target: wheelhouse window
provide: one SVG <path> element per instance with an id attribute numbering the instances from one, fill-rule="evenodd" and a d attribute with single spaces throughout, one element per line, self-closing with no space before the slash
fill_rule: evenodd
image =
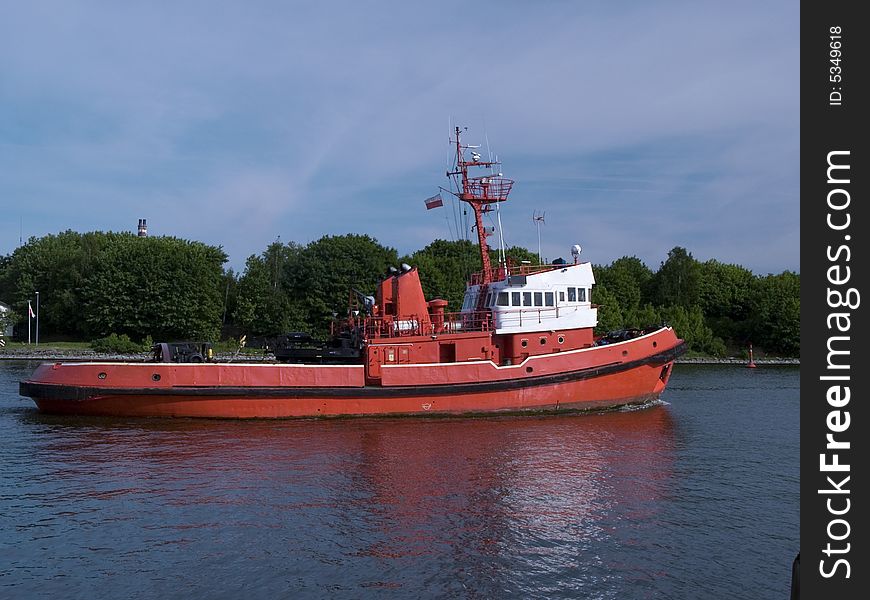
<path id="1" fill-rule="evenodd" d="M 511 295 L 511 302 L 512 306 L 521 306 L 521 293 L 519 292 L 512 292 Z"/>
<path id="2" fill-rule="evenodd" d="M 489 306 L 491 305 L 492 297 L 492 293 L 490 292 L 488 292 L 485 301 L 484 306 Z"/>
<path id="3" fill-rule="evenodd" d="M 576 289 L 573 287 L 569 287 L 568 289 L 567 287 L 568 297 L 568 302 L 576 302 Z"/>
<path id="4" fill-rule="evenodd" d="M 541 292 L 534 292 L 534 306 L 542 306 L 543 304 L 543 293 Z"/>
<path id="5" fill-rule="evenodd" d="M 579 302 L 586 302 L 586 289 L 584 288 L 577 288 Z"/>
<path id="6" fill-rule="evenodd" d="M 565 293 L 564 291 L 560 291 L 559 294 L 559 302 L 565 302 Z"/>
<path id="7" fill-rule="evenodd" d="M 497 306 L 509 306 L 509 292 L 499 292 L 497 296 L 497 303 L 496 301 Z"/>
<path id="8" fill-rule="evenodd" d="M 524 306 L 532 306 L 532 293 L 530 292 L 524 292 L 522 293 L 523 297 L 523 301 L 522 304 Z"/>
<path id="9" fill-rule="evenodd" d="M 545 292 L 544 297 L 546 306 L 554 306 L 554 293 L 552 292 Z"/>

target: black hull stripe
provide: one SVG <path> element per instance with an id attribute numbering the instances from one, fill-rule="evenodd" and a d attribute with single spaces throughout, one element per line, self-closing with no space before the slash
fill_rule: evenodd
<path id="1" fill-rule="evenodd" d="M 412 386 L 318 387 L 240 387 L 216 386 L 177 386 L 169 388 L 108 388 L 47 384 L 25 381 L 19 383 L 19 395 L 27 397 L 51 400 L 86 400 L 97 397 L 114 396 L 175 396 L 272 398 L 293 397 L 339 397 L 356 398 L 411 397 L 441 395 L 455 395 L 527 388 L 545 386 L 572 381 L 578 381 L 621 372 L 644 366 L 657 366 L 667 364 L 685 352 L 685 342 L 681 343 L 672 348 L 643 359 L 622 363 L 616 363 L 576 371 L 518 379 L 466 383 Z"/>

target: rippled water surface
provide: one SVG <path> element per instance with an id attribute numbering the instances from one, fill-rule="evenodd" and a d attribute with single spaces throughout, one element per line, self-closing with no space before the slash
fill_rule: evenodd
<path id="1" fill-rule="evenodd" d="M 17 396 L 17 381 L 30 373 L 36 363 L 0 361 L 0 598 L 132 598 L 203 597 L 216 598 L 410 598 L 788 598 L 791 562 L 798 550 L 799 451 L 799 371 L 795 368 L 771 367 L 756 369 L 677 365 L 661 405 L 639 410 L 574 416 L 455 419 L 361 419 L 286 421 L 139 420 L 55 417 L 39 414 L 29 400 Z"/>

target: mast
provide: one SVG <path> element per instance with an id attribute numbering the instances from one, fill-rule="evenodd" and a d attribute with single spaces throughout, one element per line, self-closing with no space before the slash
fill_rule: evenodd
<path id="1" fill-rule="evenodd" d="M 492 268 L 488 250 L 487 238 L 490 234 L 483 225 L 483 214 L 492 211 L 492 204 L 506 201 L 514 181 L 501 177 L 501 173 L 478 176 L 469 176 L 469 167 L 493 168 L 501 162 L 480 160 L 481 155 L 473 150 L 478 146 L 463 145 L 460 138 L 462 130 L 457 126 L 454 131 L 455 137 L 451 142 L 455 144 L 456 152 L 454 169 L 447 172 L 447 176 L 453 178 L 458 192 L 452 192 L 456 197 L 470 205 L 474 213 L 476 229 L 483 268 L 480 282 L 482 290 L 492 282 Z M 472 150 L 471 154 L 472 160 L 466 160 L 464 150 Z"/>

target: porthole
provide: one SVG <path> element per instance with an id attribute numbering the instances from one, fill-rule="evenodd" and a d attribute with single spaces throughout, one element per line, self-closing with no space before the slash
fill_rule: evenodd
<path id="1" fill-rule="evenodd" d="M 627 356 L 628 355 L 628 351 L 627 350 L 623 350 L 622 353 L 623 356 Z"/>
<path id="2" fill-rule="evenodd" d="M 524 339 L 521 341 L 521 345 L 523 348 L 527 347 L 528 343 L 528 340 Z"/>
<path id="3" fill-rule="evenodd" d="M 528 373 L 532 373 L 533 371 L 533 367 L 526 367 L 526 372 Z"/>
<path id="4" fill-rule="evenodd" d="M 559 335 L 557 339 L 559 344 L 563 344 L 564 342 L 564 336 Z"/>
<path id="5" fill-rule="evenodd" d="M 653 341 L 652 345 L 655 349 L 657 346 L 657 342 L 655 341 Z"/>
<path id="6" fill-rule="evenodd" d="M 152 378 L 153 381 L 156 382 L 160 381 L 161 377 L 161 375 L 157 373 L 154 373 L 151 378 Z"/>
<path id="7" fill-rule="evenodd" d="M 545 337 L 541 337 L 539 341 L 541 345 L 545 345 L 547 341 L 547 338 Z"/>
<path id="8" fill-rule="evenodd" d="M 98 375 L 98 379 L 102 380 L 106 379 L 107 375 L 105 372 L 100 372 Z"/>

